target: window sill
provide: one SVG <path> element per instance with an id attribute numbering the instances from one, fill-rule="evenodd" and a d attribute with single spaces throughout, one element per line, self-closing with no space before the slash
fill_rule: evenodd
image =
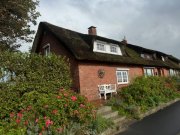
<path id="1" fill-rule="evenodd" d="M 116 84 L 119 84 L 117 85 L 122 84 L 128 84 L 130 82 L 121 82 Z"/>

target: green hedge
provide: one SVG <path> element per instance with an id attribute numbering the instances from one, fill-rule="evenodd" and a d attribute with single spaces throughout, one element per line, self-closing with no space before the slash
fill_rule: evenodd
<path id="1" fill-rule="evenodd" d="M 45 57 L 41 55 L 34 54 L 20 53 L 1 52 L 0 57 L 0 77 L 1 81 L 0 82 L 0 113 L 1 111 L 0 117 L 3 118 L 10 112 L 14 110 L 17 110 L 20 103 L 20 99 L 24 94 L 32 91 L 36 91 L 42 93 L 48 94 L 49 93 L 57 93 L 59 88 L 63 87 L 61 88 L 69 89 L 71 85 L 71 80 L 69 67 L 68 63 L 65 59 L 65 58 L 58 56 L 52 54 L 51 56 L 47 57 Z M 4 78 L 5 82 L 1 79 Z"/>

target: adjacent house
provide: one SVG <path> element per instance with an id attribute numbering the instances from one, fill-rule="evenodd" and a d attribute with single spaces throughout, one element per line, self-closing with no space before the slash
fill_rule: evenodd
<path id="1" fill-rule="evenodd" d="M 52 52 L 58 55 L 64 56 L 69 59 L 72 78 L 73 82 L 72 86 L 74 90 L 85 96 L 90 100 L 94 100 L 99 99 L 98 85 L 105 84 L 116 84 L 118 89 L 129 84 L 135 77 L 144 75 L 147 76 L 160 76 L 179 75 L 180 71 L 180 60 L 170 55 L 157 51 L 148 49 L 138 46 L 127 43 L 125 39 L 122 41 L 118 41 L 111 39 L 103 37 L 97 35 L 96 27 L 92 26 L 88 28 L 88 34 L 84 34 L 63 28 L 56 26 L 46 22 L 40 22 L 38 30 L 32 48 L 32 52 L 37 53 L 48 56 Z"/>

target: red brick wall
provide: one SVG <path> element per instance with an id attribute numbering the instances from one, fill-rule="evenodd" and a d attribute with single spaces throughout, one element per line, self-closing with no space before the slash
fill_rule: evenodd
<path id="1" fill-rule="evenodd" d="M 142 67 L 138 67 L 132 66 L 134 67 L 119 65 L 104 65 L 89 63 L 80 63 L 79 66 L 80 91 L 81 94 L 86 96 L 89 100 L 94 100 L 99 99 L 98 90 L 98 85 L 101 84 L 117 84 L 117 80 L 116 75 L 117 68 L 128 68 L 129 70 L 129 81 L 131 82 L 133 79 L 134 78 L 138 76 L 142 76 L 143 74 L 143 72 Z M 105 75 L 103 78 L 99 78 L 97 73 L 99 69 L 104 69 L 105 73 Z M 121 84 L 117 86 L 119 87 L 126 86 Z"/>
<path id="2" fill-rule="evenodd" d="M 163 68 L 164 77 L 165 75 L 166 77 L 169 76 L 169 69 Z"/>
<path id="3" fill-rule="evenodd" d="M 58 55 L 65 56 L 67 60 L 69 60 L 70 65 L 71 75 L 73 79 L 73 81 L 72 88 L 76 90 L 77 92 L 79 89 L 79 78 L 78 67 L 78 63 L 69 51 L 67 51 L 67 50 L 63 45 L 63 43 L 62 43 L 54 37 L 51 33 L 47 32 L 44 33 L 46 34 L 43 34 L 42 40 L 41 40 L 39 44 L 40 44 L 39 48 L 38 48 L 37 52 L 43 54 L 43 46 L 45 46 L 48 42 L 50 45 L 50 51 Z"/>

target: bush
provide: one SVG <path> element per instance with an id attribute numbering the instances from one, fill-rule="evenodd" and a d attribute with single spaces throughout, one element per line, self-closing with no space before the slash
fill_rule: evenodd
<path id="1" fill-rule="evenodd" d="M 88 127 L 91 129 L 92 129 L 98 133 L 102 133 L 104 131 L 109 128 L 112 128 L 114 124 L 111 120 L 103 118 L 102 116 L 97 115 L 96 119 L 93 121 L 92 122 L 90 126 Z"/>
<path id="2" fill-rule="evenodd" d="M 114 109 L 120 110 L 119 111 L 119 113 L 125 115 L 135 117 L 137 117 L 140 112 L 144 112 L 148 110 L 150 108 L 157 106 L 161 103 L 169 101 L 178 97 L 180 97 L 180 95 L 177 89 L 176 84 L 173 78 L 170 77 L 166 78 L 160 77 L 154 76 L 156 77 L 137 77 L 133 82 L 133 83 L 126 87 L 122 88 L 122 90 L 118 92 L 118 96 L 111 100 L 110 100 L 108 104 L 112 104 Z M 117 103 L 117 102 L 120 98 L 120 103 Z"/>
<path id="3" fill-rule="evenodd" d="M 40 55 L 34 54 L 20 53 L 1 52 L 0 57 L 0 66 L 1 64 L 0 73 L 0 109 L 1 115 L 0 113 L 0 118 L 5 118 L 10 112 L 15 110 L 18 111 L 18 106 L 21 102 L 21 97 L 30 92 L 35 91 L 45 94 L 56 94 L 58 93 L 58 89 L 62 87 L 68 90 L 71 86 L 71 80 L 69 67 L 68 63 L 65 59 L 65 58 L 58 56 L 52 54 L 52 55 L 48 57 L 44 57 Z"/>
<path id="4" fill-rule="evenodd" d="M 34 91 L 24 94 L 18 107 L 19 111 L 11 112 L 9 115 L 9 120 L 8 118 L 1 123 L 3 127 L 1 131 L 2 133 L 7 134 L 8 132 L 13 130 L 20 131 L 33 134 L 37 134 L 41 133 L 43 134 L 47 133 L 52 134 L 56 134 L 59 132 L 61 133 L 67 126 L 73 122 L 73 123 L 77 123 L 81 124 L 88 125 L 94 120 L 96 116 L 96 112 L 91 104 L 88 103 L 86 98 L 68 90 L 63 90 L 61 89 L 57 95 L 55 94 L 43 94 L 36 91 Z"/>

